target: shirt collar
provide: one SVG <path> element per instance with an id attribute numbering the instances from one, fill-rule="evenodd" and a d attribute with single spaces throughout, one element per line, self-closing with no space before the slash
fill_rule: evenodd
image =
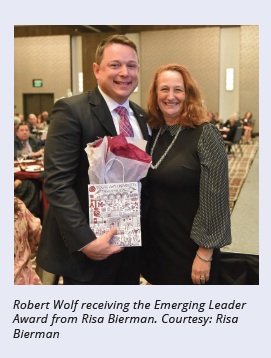
<path id="1" fill-rule="evenodd" d="M 98 88 L 108 107 L 111 113 L 114 109 L 121 105 L 119 104 L 103 92 L 99 86 L 98 87 Z M 120 106 L 122 106 L 126 108 L 127 112 L 128 113 L 132 112 L 129 106 L 129 99 L 127 99 L 125 103 Z"/>
<path id="2" fill-rule="evenodd" d="M 171 126 L 169 126 L 169 125 L 165 123 L 161 130 L 160 135 L 164 134 L 167 131 L 169 131 L 171 136 L 175 136 L 177 132 L 180 127 L 180 125 L 177 123 Z M 181 127 L 183 129 L 186 127 Z"/>

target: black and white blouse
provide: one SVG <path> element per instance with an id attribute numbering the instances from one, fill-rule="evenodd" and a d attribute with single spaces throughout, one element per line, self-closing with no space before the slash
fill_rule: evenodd
<path id="1" fill-rule="evenodd" d="M 231 243 L 231 229 L 230 218 L 229 195 L 228 162 L 224 141 L 217 127 L 209 123 L 204 125 L 198 142 L 197 149 L 201 170 L 200 177 L 199 206 L 194 219 L 190 236 L 193 241 L 200 246 L 206 248 L 220 248 Z M 159 134 L 161 135 L 167 131 L 174 137 L 179 127 L 178 123 L 172 126 L 165 124 Z M 189 130 L 183 127 L 182 130 Z"/>

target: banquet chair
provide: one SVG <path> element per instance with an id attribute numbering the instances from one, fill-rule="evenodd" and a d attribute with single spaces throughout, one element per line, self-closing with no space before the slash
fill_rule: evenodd
<path id="1" fill-rule="evenodd" d="M 250 141 L 254 144 L 254 140 L 255 134 L 253 133 L 255 124 L 255 119 L 252 119 L 251 122 L 251 126 L 252 128 L 251 133 L 251 137 Z"/>
<path id="2" fill-rule="evenodd" d="M 228 145 L 231 149 L 232 152 L 235 158 L 235 154 L 239 148 L 239 150 L 242 157 L 243 154 L 242 147 L 241 148 L 240 142 L 242 135 L 243 131 L 243 127 L 238 127 L 236 130 L 234 137 L 232 141 L 224 141 L 225 145 Z"/>

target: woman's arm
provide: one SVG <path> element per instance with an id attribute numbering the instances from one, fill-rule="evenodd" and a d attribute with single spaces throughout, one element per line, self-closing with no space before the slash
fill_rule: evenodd
<path id="1" fill-rule="evenodd" d="M 208 124 L 204 126 L 198 145 L 198 153 L 201 166 L 200 187 L 200 196 L 199 207 L 192 226 L 191 235 L 191 239 L 199 245 L 198 254 L 205 259 L 210 260 L 214 249 L 222 247 L 231 243 L 230 211 L 229 204 L 228 162 L 224 141 L 218 129 L 214 126 Z M 193 263 L 191 276 L 194 283 L 199 283 L 200 276 L 205 276 L 206 283 L 209 276 L 211 262 L 205 261 L 196 255 Z"/>

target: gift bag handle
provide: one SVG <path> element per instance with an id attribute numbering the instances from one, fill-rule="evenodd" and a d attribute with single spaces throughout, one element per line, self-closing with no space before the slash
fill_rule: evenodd
<path id="1" fill-rule="evenodd" d="M 109 162 L 113 161 L 117 161 L 122 165 L 123 171 L 123 179 L 122 183 L 124 183 L 124 168 L 123 164 L 120 160 L 116 158 L 113 158 L 111 159 L 106 163 L 105 168 L 105 174 L 106 176 L 106 169 Z M 104 177 L 104 182 L 105 180 L 105 176 Z"/>

